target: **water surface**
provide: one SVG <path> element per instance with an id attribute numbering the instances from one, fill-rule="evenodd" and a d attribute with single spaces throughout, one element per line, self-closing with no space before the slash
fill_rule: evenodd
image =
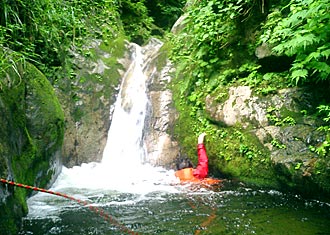
<path id="1" fill-rule="evenodd" d="M 277 234 L 281 235 L 292 234 L 308 235 L 313 234 L 329 234 L 330 208 L 329 204 L 314 200 L 304 199 L 297 195 L 286 194 L 272 190 L 265 190 L 249 188 L 237 182 L 224 181 L 221 186 L 211 189 L 187 185 L 183 186 L 170 183 L 173 178 L 169 175 L 171 172 L 162 171 L 157 173 L 164 176 L 167 182 L 163 182 L 158 178 L 137 182 L 128 187 L 117 190 L 94 188 L 61 187 L 55 188 L 82 200 L 85 200 L 114 218 L 120 225 L 114 224 L 86 206 L 82 206 L 75 202 L 67 199 L 40 193 L 30 199 L 29 204 L 30 214 L 25 218 L 21 235 L 50 235 L 59 234 L 63 235 L 84 234 L 106 235 L 115 234 L 131 234 L 124 229 L 126 228 L 139 234 L 171 234 L 175 235 L 204 234 Z"/>

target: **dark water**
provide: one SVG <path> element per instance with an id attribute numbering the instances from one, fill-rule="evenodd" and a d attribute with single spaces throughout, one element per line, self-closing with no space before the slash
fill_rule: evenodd
<path id="1" fill-rule="evenodd" d="M 146 194 L 122 193 L 114 191 L 103 191 L 85 192 L 85 199 L 111 216 L 122 224 L 117 227 L 98 213 L 67 199 L 53 196 L 43 196 L 33 202 L 35 208 L 39 208 L 26 218 L 20 235 L 50 235 L 59 234 L 63 235 L 88 234 L 98 235 L 123 234 L 131 234 L 123 229 L 122 225 L 138 234 L 171 234 L 175 235 L 212 234 L 260 234 L 265 235 L 270 234 L 289 235 L 293 234 L 306 235 L 316 234 L 320 235 L 330 234 L 329 222 L 330 218 L 330 205 L 316 200 L 307 200 L 295 195 L 285 194 L 277 191 L 248 188 L 236 183 L 226 182 L 219 188 L 211 190 L 176 186 L 177 191 L 173 192 L 159 191 L 150 192 Z M 73 188 L 71 194 L 77 194 Z M 84 193 L 79 190 L 79 194 Z"/>

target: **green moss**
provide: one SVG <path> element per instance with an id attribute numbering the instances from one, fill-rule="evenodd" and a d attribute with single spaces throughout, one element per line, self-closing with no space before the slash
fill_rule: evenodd
<path id="1" fill-rule="evenodd" d="M 324 159 L 319 159 L 315 164 L 314 171 L 313 169 L 312 176 L 315 181 L 319 186 L 321 188 L 328 194 L 330 194 L 330 163 Z"/>
<path id="2" fill-rule="evenodd" d="M 9 146 L 6 155 L 8 155 L 9 168 L 16 182 L 41 187 L 46 187 L 49 183 L 53 176 L 54 170 L 48 170 L 53 167 L 50 163 L 57 151 L 61 149 L 64 132 L 64 115 L 60 105 L 55 95 L 53 88 L 43 74 L 32 65 L 28 63 L 26 63 L 23 81 L 20 85 L 7 90 L 5 95 L 0 94 L 5 115 L 1 120 L 4 127 L 1 132 L 1 143 Z M 12 190 L 13 197 L 8 197 L 5 207 L 9 209 L 18 210 L 15 212 L 6 211 L 1 213 L 1 219 L 5 216 L 9 222 L 8 231 L 15 228 L 16 220 L 27 213 L 27 209 L 26 199 L 32 191 L 21 188 L 15 187 Z M 6 226 L 2 222 L 0 226 Z M 5 149 L 4 147 L 1 152 Z"/>
<path id="3" fill-rule="evenodd" d="M 169 56 L 169 55 L 171 48 L 170 44 L 168 43 L 164 43 L 162 47 L 160 48 L 158 56 L 156 62 L 156 67 L 159 72 L 166 64 Z"/>
<path id="4" fill-rule="evenodd" d="M 17 202 L 13 200 L 7 200 L 6 204 L 0 204 L 0 209 L 1 213 L 0 220 L 0 231 L 5 232 L 11 235 L 18 234 L 19 230 L 19 223 L 16 221 L 20 220 L 20 216 L 19 216 L 21 213 L 12 209 L 13 208 L 15 208 L 15 204 L 17 204 Z"/>
<path id="5" fill-rule="evenodd" d="M 120 58 L 122 57 L 124 52 L 125 52 L 125 38 L 123 34 L 119 34 L 116 38 L 112 39 L 113 40 L 104 39 L 101 44 L 100 47 L 101 50 L 106 52 L 110 54 L 109 60 L 111 60 L 115 58 Z"/>
<path id="6" fill-rule="evenodd" d="M 36 104 L 43 110 L 39 111 L 44 115 L 44 119 L 49 120 L 57 119 L 64 120 L 64 114 L 60 104 L 57 99 L 54 89 L 50 83 L 44 75 L 33 65 L 28 63 L 25 73 L 25 78 L 28 83 L 28 88 L 30 88 L 30 92 L 34 92 L 36 100 Z"/>

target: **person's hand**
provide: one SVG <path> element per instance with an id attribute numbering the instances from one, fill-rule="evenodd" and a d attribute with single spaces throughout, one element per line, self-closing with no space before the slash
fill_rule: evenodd
<path id="1" fill-rule="evenodd" d="M 198 144 L 200 144 L 204 142 L 204 138 L 206 135 L 206 133 L 204 132 L 200 134 L 198 138 Z"/>

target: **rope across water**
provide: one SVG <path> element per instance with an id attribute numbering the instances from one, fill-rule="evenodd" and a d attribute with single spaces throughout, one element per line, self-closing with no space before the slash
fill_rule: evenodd
<path id="1" fill-rule="evenodd" d="M 126 227 L 119 222 L 110 215 L 109 215 L 102 209 L 98 208 L 83 200 L 77 199 L 73 197 L 66 194 L 45 189 L 18 183 L 4 179 L 0 178 L 0 182 L 6 184 L 14 186 L 32 190 L 50 194 L 66 198 L 74 201 L 84 206 L 88 206 L 89 209 L 102 217 L 107 221 L 119 228 L 121 231 L 131 235 L 136 235 L 139 233 L 130 230 L 130 229 Z"/>

